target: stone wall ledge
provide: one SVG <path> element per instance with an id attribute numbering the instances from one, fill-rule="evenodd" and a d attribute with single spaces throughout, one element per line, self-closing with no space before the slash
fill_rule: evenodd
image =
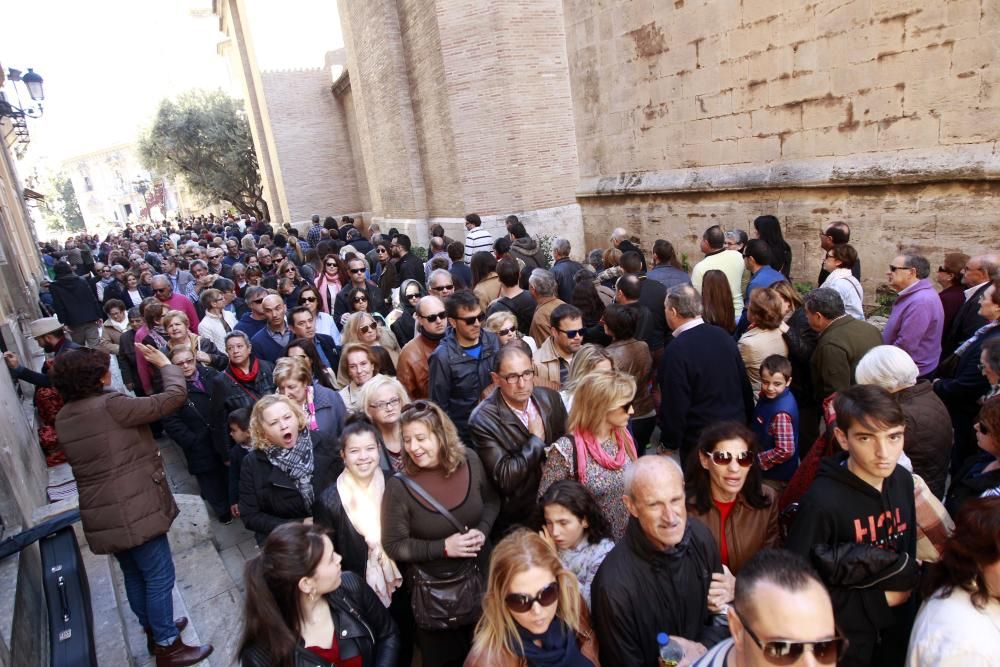
<path id="1" fill-rule="evenodd" d="M 961 181 L 983 181 L 1000 180 L 1000 142 L 948 146 L 931 149 L 913 149 L 810 159 L 665 170 L 624 172 L 614 175 L 583 177 L 576 192 L 578 197 L 590 197 L 772 189 L 893 185 Z"/>

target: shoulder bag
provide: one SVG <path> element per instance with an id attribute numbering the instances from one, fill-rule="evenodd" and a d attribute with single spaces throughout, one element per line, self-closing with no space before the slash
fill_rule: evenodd
<path id="1" fill-rule="evenodd" d="M 442 578 L 432 575 L 418 564 L 410 564 L 411 604 L 416 624 L 420 629 L 434 631 L 452 629 L 474 625 L 482 613 L 481 604 L 484 588 L 483 578 L 476 558 L 460 559 L 460 565 L 452 575 Z M 459 533 L 466 533 L 469 529 L 460 522 L 432 496 L 418 484 L 401 473 L 395 473 L 396 477 L 410 490 L 451 523 Z"/>

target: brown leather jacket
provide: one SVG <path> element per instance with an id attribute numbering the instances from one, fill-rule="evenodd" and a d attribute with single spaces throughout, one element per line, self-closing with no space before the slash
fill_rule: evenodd
<path id="1" fill-rule="evenodd" d="M 417 332 L 413 339 L 404 346 L 400 352 L 397 364 L 397 378 L 403 385 L 412 400 L 429 398 L 429 379 L 428 360 L 432 352 L 437 348 L 438 342 L 432 341 Z"/>
<path id="2" fill-rule="evenodd" d="M 585 603 L 581 598 L 580 607 L 580 628 L 577 634 L 578 645 L 583 656 L 589 659 L 595 667 L 600 667 L 598 642 L 595 634 L 591 626 L 590 616 Z M 506 652 L 500 655 L 486 654 L 474 646 L 464 662 L 463 667 L 528 667 L 527 661 L 511 652 Z"/>
<path id="3" fill-rule="evenodd" d="M 634 339 L 614 342 L 607 346 L 606 350 L 613 359 L 616 370 L 632 375 L 636 382 L 636 391 L 633 401 L 634 414 L 636 418 L 646 415 L 654 410 L 654 403 L 650 388 L 650 383 L 652 376 L 652 356 L 647 343 Z"/>
<path id="4" fill-rule="evenodd" d="M 761 549 L 777 546 L 778 540 L 778 509 L 777 494 L 772 488 L 765 485 L 763 489 L 765 496 L 771 500 L 770 506 L 762 509 L 756 509 L 747 504 L 741 492 L 729 516 L 725 529 L 728 554 L 728 566 L 733 574 L 737 574 L 742 565 Z M 720 542 L 720 514 L 714 503 L 707 513 L 703 514 L 698 513 L 694 505 L 689 503 L 688 508 L 688 515 L 701 521 L 711 532 L 718 546 Z"/>
<path id="5" fill-rule="evenodd" d="M 90 549 L 97 554 L 117 553 L 140 545 L 168 531 L 178 511 L 169 487 L 162 458 L 148 425 L 165 415 L 171 414 L 183 405 L 187 395 L 185 380 L 179 366 L 168 365 L 161 370 L 164 392 L 148 397 L 134 398 L 111 391 L 65 404 L 56 419 L 56 430 L 77 482 L 82 523 Z"/>

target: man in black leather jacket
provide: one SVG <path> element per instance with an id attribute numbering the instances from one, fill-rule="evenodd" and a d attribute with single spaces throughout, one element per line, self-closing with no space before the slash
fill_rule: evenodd
<path id="1" fill-rule="evenodd" d="M 482 461 L 485 470 L 501 497 L 501 509 L 492 531 L 493 540 L 498 541 L 510 527 L 530 519 L 536 507 L 545 447 L 565 434 L 567 414 L 559 394 L 553 390 L 534 386 L 534 372 L 531 358 L 521 347 L 510 346 L 501 348 L 496 357 L 491 379 L 498 388 L 474 409 L 469 419 L 470 441 Z"/>

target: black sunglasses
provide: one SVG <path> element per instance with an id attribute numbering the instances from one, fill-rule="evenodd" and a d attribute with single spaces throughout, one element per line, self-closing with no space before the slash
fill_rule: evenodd
<path id="1" fill-rule="evenodd" d="M 263 297 L 261 298 L 252 300 L 250 303 L 257 305 L 261 304 L 263 302 L 264 298 Z"/>
<path id="2" fill-rule="evenodd" d="M 420 294 L 418 293 L 412 293 L 406 295 L 406 299 L 410 300 L 408 299 L 420 298 Z"/>
<path id="3" fill-rule="evenodd" d="M 299 299 L 300 303 L 309 302 L 315 302 L 318 300 L 317 297 L 313 296 L 304 296 Z"/>
<path id="4" fill-rule="evenodd" d="M 709 454 L 714 464 L 721 466 L 727 465 L 733 460 L 733 453 L 725 451 L 714 451 Z M 740 467 L 749 467 L 753 461 L 753 453 L 748 450 L 740 453 L 736 457 L 736 461 Z"/>
<path id="5" fill-rule="evenodd" d="M 443 285 L 429 288 L 435 292 L 439 292 L 447 290 L 454 290 L 454 283 L 449 285 Z"/>
<path id="6" fill-rule="evenodd" d="M 420 412 L 426 411 L 430 410 L 430 402 L 423 400 L 417 400 L 406 405 L 402 408 L 401 412 L 415 411 Z"/>
<path id="7" fill-rule="evenodd" d="M 373 322 L 370 324 L 359 327 L 359 333 L 365 334 L 371 331 L 377 331 L 378 327 L 378 322 Z"/>
<path id="8" fill-rule="evenodd" d="M 456 320 L 464 323 L 469 326 L 476 324 L 477 322 L 482 323 L 486 318 L 484 313 L 480 312 L 479 314 L 471 316 L 463 317 L 455 317 Z"/>
<path id="9" fill-rule="evenodd" d="M 516 330 L 516 327 L 511 326 L 507 328 L 496 331 L 497 336 L 506 336 Z"/>
<path id="10" fill-rule="evenodd" d="M 584 328 L 566 330 L 558 329 L 557 330 L 565 334 L 569 338 L 575 338 L 584 334 L 585 330 Z"/>
<path id="11" fill-rule="evenodd" d="M 441 312 L 424 316 L 420 316 L 425 320 L 430 323 L 434 323 L 440 319 L 446 319 L 447 315 L 445 311 L 441 311 Z"/>
<path id="12" fill-rule="evenodd" d="M 352 299 L 353 303 L 356 303 L 367 302 L 368 300 L 366 296 L 357 296 Z"/>
<path id="13" fill-rule="evenodd" d="M 329 262 L 325 263 L 326 268 L 327 267 L 332 267 L 336 268 L 337 266 L 336 262 Z"/>
<path id="14" fill-rule="evenodd" d="M 778 640 L 764 642 L 757 637 L 740 613 L 735 611 L 748 635 L 761 650 L 768 661 L 775 665 L 786 666 L 796 663 L 805 651 L 811 651 L 819 664 L 835 665 L 846 650 L 849 644 L 848 638 L 837 636 L 826 640 L 811 642 L 797 642 Z"/>
<path id="15" fill-rule="evenodd" d="M 530 611 L 536 601 L 543 607 L 547 607 L 553 604 L 558 600 L 559 592 L 559 586 L 558 581 L 554 581 L 542 589 L 534 596 L 512 593 L 505 596 L 504 601 L 507 607 L 512 611 L 516 613 L 525 613 Z"/>
<path id="16" fill-rule="evenodd" d="M 357 268 L 355 269 L 349 269 L 350 274 L 360 274 L 365 272 L 365 268 Z"/>
<path id="17" fill-rule="evenodd" d="M 163 287 L 165 288 L 155 288 L 153 291 L 156 293 L 160 293 L 169 291 L 173 288 L 167 287 Z"/>

